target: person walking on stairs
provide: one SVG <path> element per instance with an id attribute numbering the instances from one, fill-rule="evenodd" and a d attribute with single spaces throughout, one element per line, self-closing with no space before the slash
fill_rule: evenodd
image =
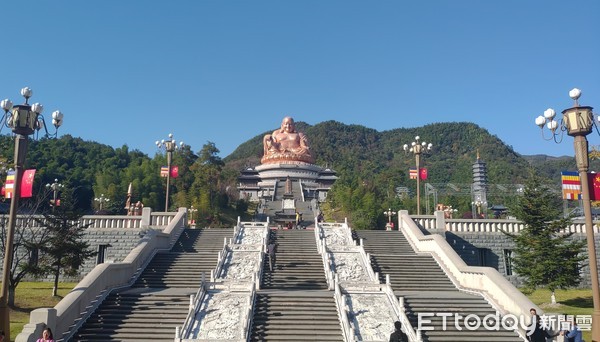
<path id="1" fill-rule="evenodd" d="M 269 263 L 270 271 L 274 271 L 273 270 L 275 259 L 275 243 L 272 241 L 270 241 L 267 247 L 267 254 Z"/>
<path id="2" fill-rule="evenodd" d="M 390 336 L 389 342 L 409 342 L 407 335 L 402 331 L 402 323 L 399 321 L 395 321 L 397 322 L 394 322 L 395 329 L 396 329 Z"/>

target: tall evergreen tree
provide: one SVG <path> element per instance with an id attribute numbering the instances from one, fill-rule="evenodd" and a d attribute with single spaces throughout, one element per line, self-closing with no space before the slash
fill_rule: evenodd
<path id="1" fill-rule="evenodd" d="M 44 254 L 43 261 L 46 274 L 51 274 L 54 278 L 53 296 L 57 296 L 58 283 L 60 275 L 69 276 L 73 276 L 77 274 L 79 269 L 85 261 L 87 259 L 94 256 L 96 252 L 90 249 L 89 243 L 83 239 L 84 231 L 90 225 L 84 225 L 81 220 L 83 214 L 77 210 L 73 198 L 73 192 L 67 187 L 62 192 L 61 205 L 55 208 L 53 212 L 44 215 L 44 221 L 40 222 L 47 232 L 47 238 L 40 247 L 40 251 Z"/>
<path id="2" fill-rule="evenodd" d="M 519 234 L 505 233 L 512 238 L 515 244 L 514 270 L 524 278 L 525 291 L 532 291 L 539 287 L 546 287 L 553 293 L 558 287 L 562 289 L 578 285 L 580 281 L 580 263 L 587 258 L 583 254 L 584 242 L 568 239 L 573 233 L 565 233 L 564 229 L 571 225 L 571 219 L 562 217 L 560 198 L 542 183 L 541 178 L 532 173 L 524 189 L 523 197 L 519 197 L 515 205 L 511 207 L 512 214 L 524 223 L 524 227 Z"/>

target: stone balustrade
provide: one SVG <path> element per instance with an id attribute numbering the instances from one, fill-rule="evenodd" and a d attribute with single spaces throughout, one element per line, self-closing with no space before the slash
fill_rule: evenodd
<path id="1" fill-rule="evenodd" d="M 219 251 L 217 265 L 211 273 L 210 281 L 203 281 L 197 294 L 191 300 L 191 307 L 190 312 L 182 327 L 177 329 L 175 333 L 175 341 L 231 341 L 242 342 L 247 340 L 252 316 L 252 306 L 254 302 L 255 294 L 260 285 L 260 280 L 268 236 L 268 223 L 252 222 L 241 222 L 238 217 L 238 222 L 234 230 L 233 237 L 225 240 L 223 250 Z"/>
<path id="2" fill-rule="evenodd" d="M 416 224 L 423 216 L 409 216 L 407 211 L 401 210 L 398 216 L 398 226 L 403 232 L 409 242 L 417 252 L 428 252 L 432 254 L 446 273 L 460 289 L 481 293 L 497 308 L 502 315 L 510 313 L 519 317 L 528 317 L 530 308 L 539 309 L 529 299 L 493 268 L 485 267 L 468 266 L 464 261 L 452 248 L 440 234 L 424 235 Z M 437 228 L 444 228 L 448 225 L 442 225 L 443 220 L 437 220 Z M 439 214 L 444 212 L 437 212 L 435 218 L 439 218 Z"/>
<path id="3" fill-rule="evenodd" d="M 421 341 L 420 332 L 412 329 L 404 308 L 394 294 L 388 279 L 384 285 L 379 282 L 378 274 L 373 271 L 370 262 L 370 258 L 361 245 L 357 247 L 351 236 L 351 231 L 347 223 L 342 224 L 334 223 L 317 223 L 315 230 L 318 249 L 324 260 L 325 271 L 328 276 L 328 282 L 334 289 L 334 297 L 341 321 L 343 333 L 346 341 L 379 341 L 386 340 L 393 331 L 392 325 L 384 326 L 381 322 L 401 321 L 406 329 L 406 333 L 411 341 Z"/>
<path id="4" fill-rule="evenodd" d="M 422 228 L 429 230 L 438 229 L 453 232 L 500 232 L 517 233 L 524 227 L 521 221 L 510 219 L 449 219 L 444 217 L 444 211 L 437 211 L 432 215 L 411 215 L 412 219 Z M 574 220 L 571 226 L 570 226 L 562 232 L 573 233 L 585 233 L 586 229 L 584 220 Z M 594 233 L 600 233 L 600 221 L 594 221 Z"/>
<path id="5" fill-rule="evenodd" d="M 113 215 L 85 215 L 81 217 L 81 224 L 90 228 L 104 228 L 108 229 L 123 228 L 147 228 L 151 226 L 163 227 L 168 225 L 177 213 L 173 212 L 152 212 L 151 208 L 144 208 L 141 216 Z M 34 215 L 18 214 L 15 222 L 15 226 L 20 227 L 42 227 L 47 224 L 46 219 L 43 215 Z M 8 226 L 9 215 L 0 215 L 0 225 Z"/>

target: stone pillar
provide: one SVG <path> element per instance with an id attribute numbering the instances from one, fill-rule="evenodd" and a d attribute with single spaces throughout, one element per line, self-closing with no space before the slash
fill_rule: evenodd
<path id="1" fill-rule="evenodd" d="M 64 331 L 59 331 L 56 326 L 57 320 L 57 310 L 53 308 L 42 308 L 33 310 L 30 314 L 30 320 L 28 324 L 25 324 L 21 333 L 17 335 L 14 341 L 21 342 L 36 341 L 46 327 L 48 327 L 53 330 L 53 335 L 57 336 L 61 336 Z"/>
<path id="2" fill-rule="evenodd" d="M 442 211 L 439 210 L 434 212 L 435 219 L 436 221 L 435 225 L 436 229 L 444 231 L 446 230 L 445 216 L 443 211 Z"/>
<path id="3" fill-rule="evenodd" d="M 152 209 L 149 207 L 145 207 L 142 209 L 141 228 L 148 228 L 151 224 L 151 217 Z"/>

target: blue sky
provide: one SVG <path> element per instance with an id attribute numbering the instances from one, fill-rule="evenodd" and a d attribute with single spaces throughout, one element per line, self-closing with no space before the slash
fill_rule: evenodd
<path id="1" fill-rule="evenodd" d="M 275 129 L 286 114 L 312 125 L 329 120 L 362 125 L 382 131 L 402 127 L 416 127 L 435 122 L 467 121 L 477 123 L 522 154 L 573 155 L 572 139 L 568 137 L 559 145 L 543 140 L 534 119 L 550 106 L 559 111 L 573 105 L 567 92 L 575 86 L 583 90 L 581 104 L 600 107 L 600 1 L 505 0 L 353 1 L 304 0 L 300 1 L 5 1 L 2 6 L 2 40 L 0 96 L 20 104 L 19 90 L 26 85 L 34 90 L 32 101 L 44 104 L 47 123 L 54 108 L 64 112 L 65 120 L 60 132 L 117 147 L 125 145 L 152 155 L 157 151 L 154 142 L 172 133 L 198 151 L 206 141 L 214 142 L 224 158 L 242 143 L 260 133 Z M 589 135 L 591 145 L 600 145 L 599 134 Z M 425 140 L 429 139 L 426 130 L 419 135 Z"/>

